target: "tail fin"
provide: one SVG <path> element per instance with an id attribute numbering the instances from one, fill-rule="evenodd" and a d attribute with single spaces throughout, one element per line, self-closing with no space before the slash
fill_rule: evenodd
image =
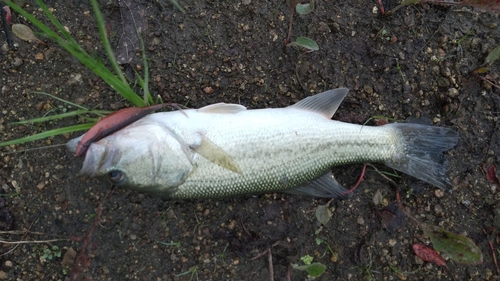
<path id="1" fill-rule="evenodd" d="M 398 131 L 401 142 L 401 152 L 391 160 L 385 163 L 388 166 L 412 176 L 442 189 L 451 184 L 446 174 L 446 160 L 443 153 L 456 145 L 458 141 L 458 133 L 450 129 L 446 128 L 407 123 L 387 124 Z"/>

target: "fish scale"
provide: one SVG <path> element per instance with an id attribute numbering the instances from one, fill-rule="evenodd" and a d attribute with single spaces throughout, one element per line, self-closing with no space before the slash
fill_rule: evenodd
<path id="1" fill-rule="evenodd" d="M 119 186 L 168 198 L 215 198 L 267 192 L 282 192 L 323 197 L 342 197 L 347 190 L 336 182 L 331 173 L 331 167 L 352 163 L 379 162 L 442 188 L 449 184 L 445 171 L 443 152 L 454 146 L 458 139 L 457 133 L 447 128 L 405 123 L 389 124 L 375 127 L 339 122 L 330 119 L 347 93 L 347 89 L 335 89 L 304 99 L 295 105 L 284 108 L 247 110 L 240 105 L 216 104 L 202 108 L 151 114 L 89 146 L 82 172 L 93 177 L 107 178 Z M 70 149 L 74 146 L 74 141 L 67 144 Z"/>

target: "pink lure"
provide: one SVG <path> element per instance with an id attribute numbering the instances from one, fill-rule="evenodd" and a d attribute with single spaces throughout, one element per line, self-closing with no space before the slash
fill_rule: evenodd
<path id="1" fill-rule="evenodd" d="M 85 155 L 86 152 L 91 143 L 96 142 L 105 137 L 115 132 L 120 130 L 136 121 L 153 112 L 167 105 L 173 105 L 168 103 L 164 103 L 147 107 L 134 107 L 122 109 L 107 116 L 97 122 L 84 136 L 79 142 L 76 148 L 75 155 L 80 156 Z"/>

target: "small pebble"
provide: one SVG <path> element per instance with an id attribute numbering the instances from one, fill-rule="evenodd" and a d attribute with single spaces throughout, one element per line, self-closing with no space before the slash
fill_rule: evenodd
<path id="1" fill-rule="evenodd" d="M 16 67 L 17 67 L 23 64 L 23 60 L 20 58 L 16 57 L 15 59 L 14 57 L 12 64 Z"/>
<path id="2" fill-rule="evenodd" d="M 440 189 L 436 189 L 434 192 L 435 196 L 438 198 L 442 198 L 444 195 L 444 191 Z"/>
<path id="3" fill-rule="evenodd" d="M 449 88 L 447 92 L 447 95 L 450 97 L 454 97 L 458 96 L 459 92 L 456 88 Z"/>
<path id="4" fill-rule="evenodd" d="M 44 103 L 42 102 L 37 103 L 35 106 L 35 108 L 37 111 L 41 111 L 43 107 Z"/>
<path id="5" fill-rule="evenodd" d="M 206 87 L 203 89 L 206 94 L 210 94 L 214 92 L 214 89 L 212 87 L 208 86 L 209 87 Z"/>
<path id="6" fill-rule="evenodd" d="M 363 218 L 362 217 L 358 217 L 357 220 L 356 220 L 359 225 L 364 225 L 364 223 L 365 223 Z"/>

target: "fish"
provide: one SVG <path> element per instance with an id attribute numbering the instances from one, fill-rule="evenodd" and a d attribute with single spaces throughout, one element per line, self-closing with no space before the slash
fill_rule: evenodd
<path id="1" fill-rule="evenodd" d="M 280 192 L 326 198 L 348 198 L 352 195 L 347 189 L 337 182 L 331 171 L 332 167 L 356 163 L 380 163 L 442 189 L 451 185 L 447 176 L 445 152 L 457 145 L 459 134 L 450 128 L 409 123 L 395 123 L 378 126 L 359 125 L 332 120 L 334 114 L 348 93 L 347 88 L 338 88 L 307 97 L 293 105 L 282 108 L 248 109 L 242 105 L 221 103 L 213 104 L 197 109 L 187 109 L 149 114 L 117 131 L 89 144 L 80 174 L 106 180 L 116 186 L 169 199 L 197 199 L 220 198 L 253 194 Z M 67 142 L 67 149 L 73 153 L 84 135 Z"/>

